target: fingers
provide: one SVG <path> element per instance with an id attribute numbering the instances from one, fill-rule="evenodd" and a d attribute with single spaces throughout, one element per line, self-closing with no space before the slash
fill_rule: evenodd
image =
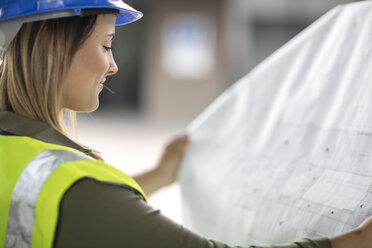
<path id="1" fill-rule="evenodd" d="M 190 142 L 189 138 L 187 134 L 185 134 L 180 136 L 179 136 L 175 138 L 168 144 L 166 149 L 169 150 L 176 150 L 181 151 L 185 149 L 189 144 Z"/>
<path id="2" fill-rule="evenodd" d="M 188 145 L 190 141 L 188 136 L 189 135 L 185 134 L 181 136 L 177 139 L 177 145 L 183 148 L 186 148 Z"/>

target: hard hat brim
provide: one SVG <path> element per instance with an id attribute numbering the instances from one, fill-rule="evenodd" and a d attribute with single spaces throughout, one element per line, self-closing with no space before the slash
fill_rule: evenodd
<path id="1" fill-rule="evenodd" d="M 122 25 L 130 23 L 142 18 L 143 14 L 143 13 L 138 11 L 134 9 L 128 5 L 121 1 L 116 1 L 118 2 L 112 2 L 113 5 L 117 6 L 117 9 L 119 9 L 120 13 L 116 20 L 116 25 Z"/>

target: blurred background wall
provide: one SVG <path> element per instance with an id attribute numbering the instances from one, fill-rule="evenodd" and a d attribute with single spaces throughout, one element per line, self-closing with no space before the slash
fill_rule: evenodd
<path id="1" fill-rule="evenodd" d="M 107 79 L 106 83 L 116 94 L 103 90 L 100 99 L 100 108 L 95 113 L 79 117 L 81 124 L 79 128 L 81 142 L 101 151 L 108 162 L 132 175 L 150 168 L 155 165 L 163 146 L 167 140 L 182 130 L 214 99 L 225 89 L 250 71 L 253 67 L 334 6 L 353 1 L 337 0 L 189 0 L 126 0 L 125 2 L 144 13 L 144 17 L 135 23 L 117 28 L 113 51 L 120 72 Z M 177 185 L 152 196 L 149 202 L 177 221 L 181 222 L 181 201 Z"/>
<path id="2" fill-rule="evenodd" d="M 117 29 L 117 33 L 114 43 L 114 54 L 120 69 L 116 76 L 109 78 L 107 85 L 117 93 L 113 96 L 107 91 L 101 95 L 101 111 L 108 108 L 125 109 L 140 112 L 160 120 L 167 119 L 173 120 L 190 121 L 209 103 L 227 87 L 250 71 L 253 67 L 331 8 L 339 4 L 350 2 L 343 0 L 205 0 L 201 1 L 193 0 L 184 1 L 178 0 L 126 0 L 128 4 L 144 13 L 144 17 L 137 22 Z"/>

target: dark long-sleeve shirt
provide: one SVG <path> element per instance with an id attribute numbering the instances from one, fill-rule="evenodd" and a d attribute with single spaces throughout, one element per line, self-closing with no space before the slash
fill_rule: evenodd
<path id="1" fill-rule="evenodd" d="M 107 247 L 160 248 L 229 248 L 229 246 L 216 241 L 209 240 L 194 233 L 177 224 L 160 213 L 145 202 L 142 197 L 129 189 L 121 186 L 98 181 L 90 178 L 83 178 L 75 183 L 64 195 L 60 204 L 59 217 L 53 246 L 57 248 L 67 247 L 72 248 L 76 247 L 83 248 Z M 8 112 L 0 111 L 0 134 L 7 135 L 28 136 L 46 142 L 72 147 L 89 155 L 89 150 L 77 144 L 45 123 L 33 120 Z M 269 246 L 264 247 L 258 246 L 250 246 L 260 248 L 331 248 L 331 243 L 327 237 L 312 239 L 307 239 L 285 245 Z"/>

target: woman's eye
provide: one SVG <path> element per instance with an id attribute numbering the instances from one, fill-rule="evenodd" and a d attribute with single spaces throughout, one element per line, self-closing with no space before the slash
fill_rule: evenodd
<path id="1" fill-rule="evenodd" d="M 106 51 L 112 50 L 113 48 L 109 46 L 103 46 Z"/>

